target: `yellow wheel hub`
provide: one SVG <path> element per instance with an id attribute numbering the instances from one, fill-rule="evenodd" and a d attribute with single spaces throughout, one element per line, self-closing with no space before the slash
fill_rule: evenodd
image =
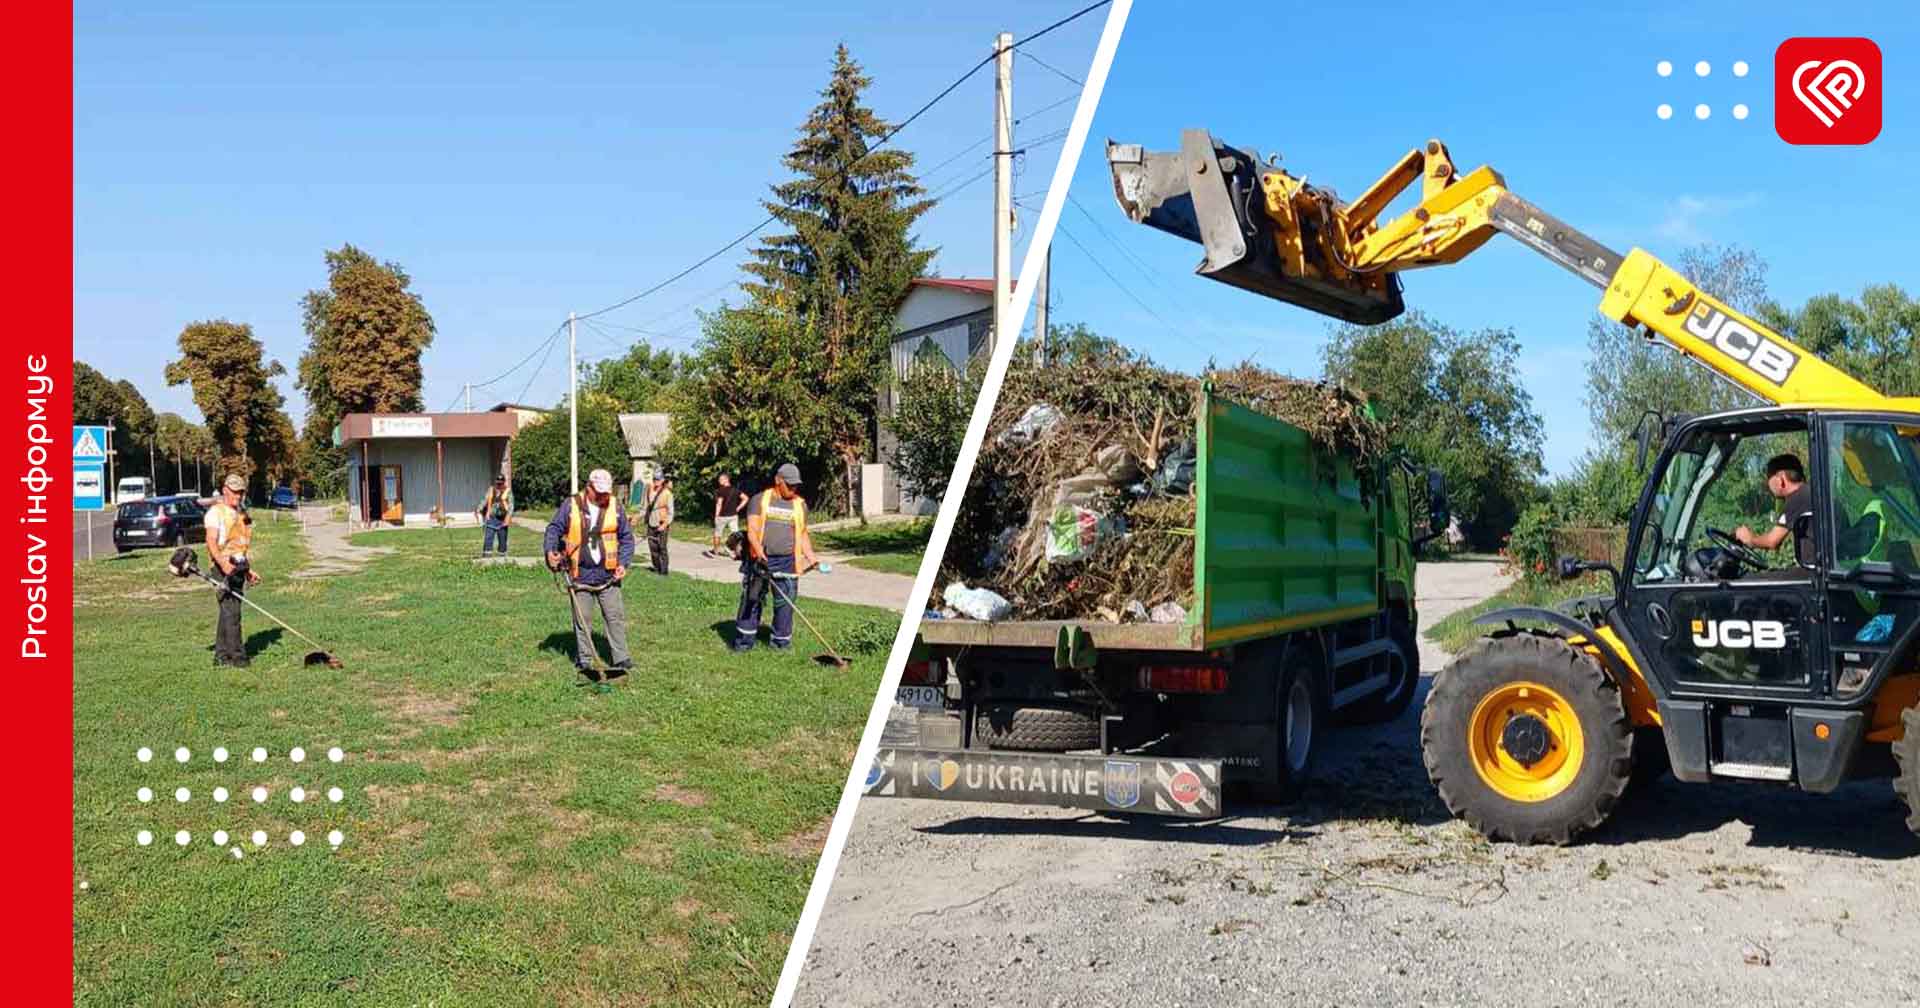
<path id="1" fill-rule="evenodd" d="M 1499 686 L 1487 694 L 1475 708 L 1469 727 L 1469 750 L 1475 768 L 1483 782 L 1503 797 L 1520 802 L 1540 802 L 1561 794 L 1573 781 L 1583 765 L 1584 741 L 1578 717 L 1572 705 L 1556 691 L 1534 682 L 1515 682 Z"/>

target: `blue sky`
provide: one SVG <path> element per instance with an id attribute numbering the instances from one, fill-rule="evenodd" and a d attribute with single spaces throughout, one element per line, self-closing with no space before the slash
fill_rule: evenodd
<path id="1" fill-rule="evenodd" d="M 197 418 L 187 387 L 167 388 L 161 375 L 183 324 L 217 316 L 250 323 L 270 354 L 292 370 L 304 346 L 298 300 L 325 281 L 322 251 L 349 241 L 407 268 L 440 330 L 424 361 L 428 409 L 453 406 L 464 383 L 488 380 L 525 356 L 572 310 L 591 311 L 652 285 L 758 222 L 767 185 L 785 179 L 778 163 L 825 82 L 835 44 L 844 41 L 874 80 L 869 104 L 897 122 L 990 51 L 996 31 L 1028 34 L 1083 5 L 1065 0 L 966 3 L 927 14 L 915 5 L 844 0 L 836 3 L 523 4 L 323 3 L 77 4 L 75 23 L 75 357 L 134 382 L 156 408 Z M 897 144 L 917 153 L 931 191 L 955 189 L 989 166 L 993 76 L 983 71 L 899 136 Z M 947 276 L 989 274 L 991 179 L 982 177 L 955 192 L 921 223 L 922 242 L 942 249 L 935 267 Z M 685 348 L 697 334 L 692 312 L 730 296 L 744 248 L 604 321 L 668 334 L 663 345 Z M 1067 127 L 1072 111 L 1077 87 L 1027 58 L 1015 66 L 1014 106 L 1025 142 Z M 1033 55 L 1083 80 L 1105 16 L 1101 11 L 1035 42 Z M 533 366 L 473 394 L 478 409 L 507 398 L 553 403 L 565 389 L 564 341 L 528 385 Z M 1039 199 L 1061 144 L 1038 143 L 1015 188 Z M 614 354 L 634 333 L 581 327 L 582 358 Z M 288 376 L 279 382 L 298 423 L 303 405 Z"/>
<path id="2" fill-rule="evenodd" d="M 1700 241 L 1749 246 L 1768 262 L 1771 295 L 1789 305 L 1825 291 L 1856 295 L 1867 282 L 1895 282 L 1920 293 L 1910 225 L 1920 204 L 1920 8 L 1912 3 L 1478 4 L 1451 8 L 1389 3 L 1305 16 L 1267 7 L 1242 16 L 1195 17 L 1189 5 L 1142 2 L 1131 17 L 1075 180 L 1072 196 L 1099 224 L 1069 203 L 1053 244 L 1054 313 L 1145 350 L 1163 364 L 1188 369 L 1247 357 L 1296 373 L 1317 375 L 1326 319 L 1192 275 L 1199 247 L 1127 222 L 1113 202 L 1101 138 L 1175 150 L 1182 127 L 1207 127 L 1226 142 L 1284 155 L 1284 165 L 1350 197 L 1429 136 L 1444 139 L 1462 170 L 1489 162 L 1517 192 L 1623 252 L 1636 245 L 1663 256 Z M 1563 473 L 1590 443 L 1583 387 L 1587 329 L 1599 292 L 1507 239 L 1498 238 L 1463 265 L 1406 276 L 1407 302 L 1458 328 L 1513 327 L 1526 351 L 1521 375 L 1546 423 L 1548 468 Z M 1878 41 L 1885 61 L 1885 127 L 1871 146 L 1838 148 L 1790 147 L 1773 134 L 1773 52 L 1785 37 L 1865 35 Z M 1095 262 L 1136 292 L 1151 313 L 1120 293 Z M 1678 110 L 1668 122 L 1654 116 L 1662 101 Z M 1662 58 L 1676 65 L 1671 78 L 1654 73 Z M 1746 121 L 1731 118 L 1736 101 L 1751 107 Z M 1744 80 L 1730 73 L 1736 59 L 1751 65 Z M 1691 117 L 1700 102 L 1713 110 L 1705 122 Z M 1698 60 L 1710 62 L 1709 77 L 1694 76 Z"/>

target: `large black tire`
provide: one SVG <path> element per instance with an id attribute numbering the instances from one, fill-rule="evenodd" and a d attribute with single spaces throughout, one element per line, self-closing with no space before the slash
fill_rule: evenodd
<path id="1" fill-rule="evenodd" d="M 1084 711 L 1060 708 L 993 705 L 980 708 L 974 720 L 974 738 L 980 744 L 993 749 L 1059 752 L 1096 748 L 1099 744 L 1099 722 L 1094 716 Z"/>
<path id="2" fill-rule="evenodd" d="M 1903 711 L 1903 738 L 1893 744 L 1892 748 L 1898 769 L 1894 781 L 1896 791 L 1905 802 L 1908 810 L 1907 825 L 1916 835 L 1920 835 L 1920 704 Z"/>
<path id="3" fill-rule="evenodd" d="M 1430 777 L 1447 807 L 1488 838 L 1515 842 L 1563 844 L 1605 821 L 1627 788 L 1633 765 L 1632 730 L 1618 690 L 1592 656 L 1551 635 L 1524 633 L 1482 639 L 1434 677 L 1421 719 L 1422 754 Z M 1529 798 L 1504 794 L 1475 763 L 1473 736 L 1498 717 L 1497 693 L 1512 696 L 1520 684 L 1535 684 L 1555 694 L 1563 712 L 1580 729 L 1578 761 L 1568 765 L 1569 737 L 1548 734 L 1547 754 L 1528 766 L 1564 769 Z M 1478 728 L 1474 722 L 1484 700 L 1492 704 Z M 1500 735 L 1501 752 L 1512 755 L 1504 730 Z M 1523 717 L 1499 722 L 1511 728 Z"/>
<path id="4" fill-rule="evenodd" d="M 1383 724 L 1396 720 L 1406 712 L 1417 692 L 1421 672 L 1417 635 L 1403 610 L 1395 610 L 1390 617 L 1389 632 L 1407 659 L 1403 675 L 1384 692 L 1351 705 L 1340 712 L 1343 722 L 1355 725 Z"/>
<path id="5" fill-rule="evenodd" d="M 1328 704 L 1322 679 L 1313 662 L 1299 662 L 1288 669 L 1282 677 L 1276 699 L 1275 780 L 1253 789 L 1256 798 L 1273 803 L 1289 803 L 1297 800 L 1312 775 L 1324 735 L 1329 727 Z"/>

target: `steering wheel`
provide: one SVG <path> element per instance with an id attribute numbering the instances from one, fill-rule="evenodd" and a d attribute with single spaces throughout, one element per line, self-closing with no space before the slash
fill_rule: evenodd
<path id="1" fill-rule="evenodd" d="M 1749 567 L 1756 572 L 1770 569 L 1770 565 L 1762 555 L 1748 546 L 1741 543 L 1726 531 L 1710 527 L 1704 530 L 1706 537 L 1724 550 L 1741 565 Z"/>

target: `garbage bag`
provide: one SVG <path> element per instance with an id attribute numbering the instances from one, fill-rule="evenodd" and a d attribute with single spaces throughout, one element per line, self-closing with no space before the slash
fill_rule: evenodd
<path id="1" fill-rule="evenodd" d="M 962 583 L 956 582 L 945 588 L 944 597 L 947 605 L 966 618 L 987 621 L 1003 620 L 1012 613 L 1012 605 L 1005 598 L 990 590 L 969 588 Z"/>
<path id="2" fill-rule="evenodd" d="M 1090 507 L 1069 504 L 1055 509 L 1048 522 L 1046 542 L 1046 558 L 1049 563 L 1081 560 L 1091 555 L 1102 541 L 1111 537 L 1124 534 L 1125 524 L 1122 518 L 1106 515 Z"/>
<path id="3" fill-rule="evenodd" d="M 1148 615 L 1149 621 L 1154 623 L 1171 624 L 1185 623 L 1187 613 L 1185 608 L 1178 603 L 1169 601 L 1153 606 Z"/>
<path id="4" fill-rule="evenodd" d="M 1105 476 L 1110 485 L 1123 486 L 1138 480 L 1146 473 L 1139 462 L 1126 447 L 1116 444 L 1101 448 L 1094 456 L 1094 468 Z"/>
<path id="5" fill-rule="evenodd" d="M 1195 478 L 1196 460 L 1195 444 L 1188 442 L 1181 442 L 1170 449 L 1153 475 L 1154 489 L 1159 493 L 1171 496 L 1183 496 L 1191 492 Z"/>
<path id="6" fill-rule="evenodd" d="M 1008 427 L 995 441 L 996 445 L 1007 446 L 1030 443 L 1046 433 L 1062 420 L 1061 412 L 1049 404 L 1039 403 L 1028 408 L 1017 421 Z"/>

